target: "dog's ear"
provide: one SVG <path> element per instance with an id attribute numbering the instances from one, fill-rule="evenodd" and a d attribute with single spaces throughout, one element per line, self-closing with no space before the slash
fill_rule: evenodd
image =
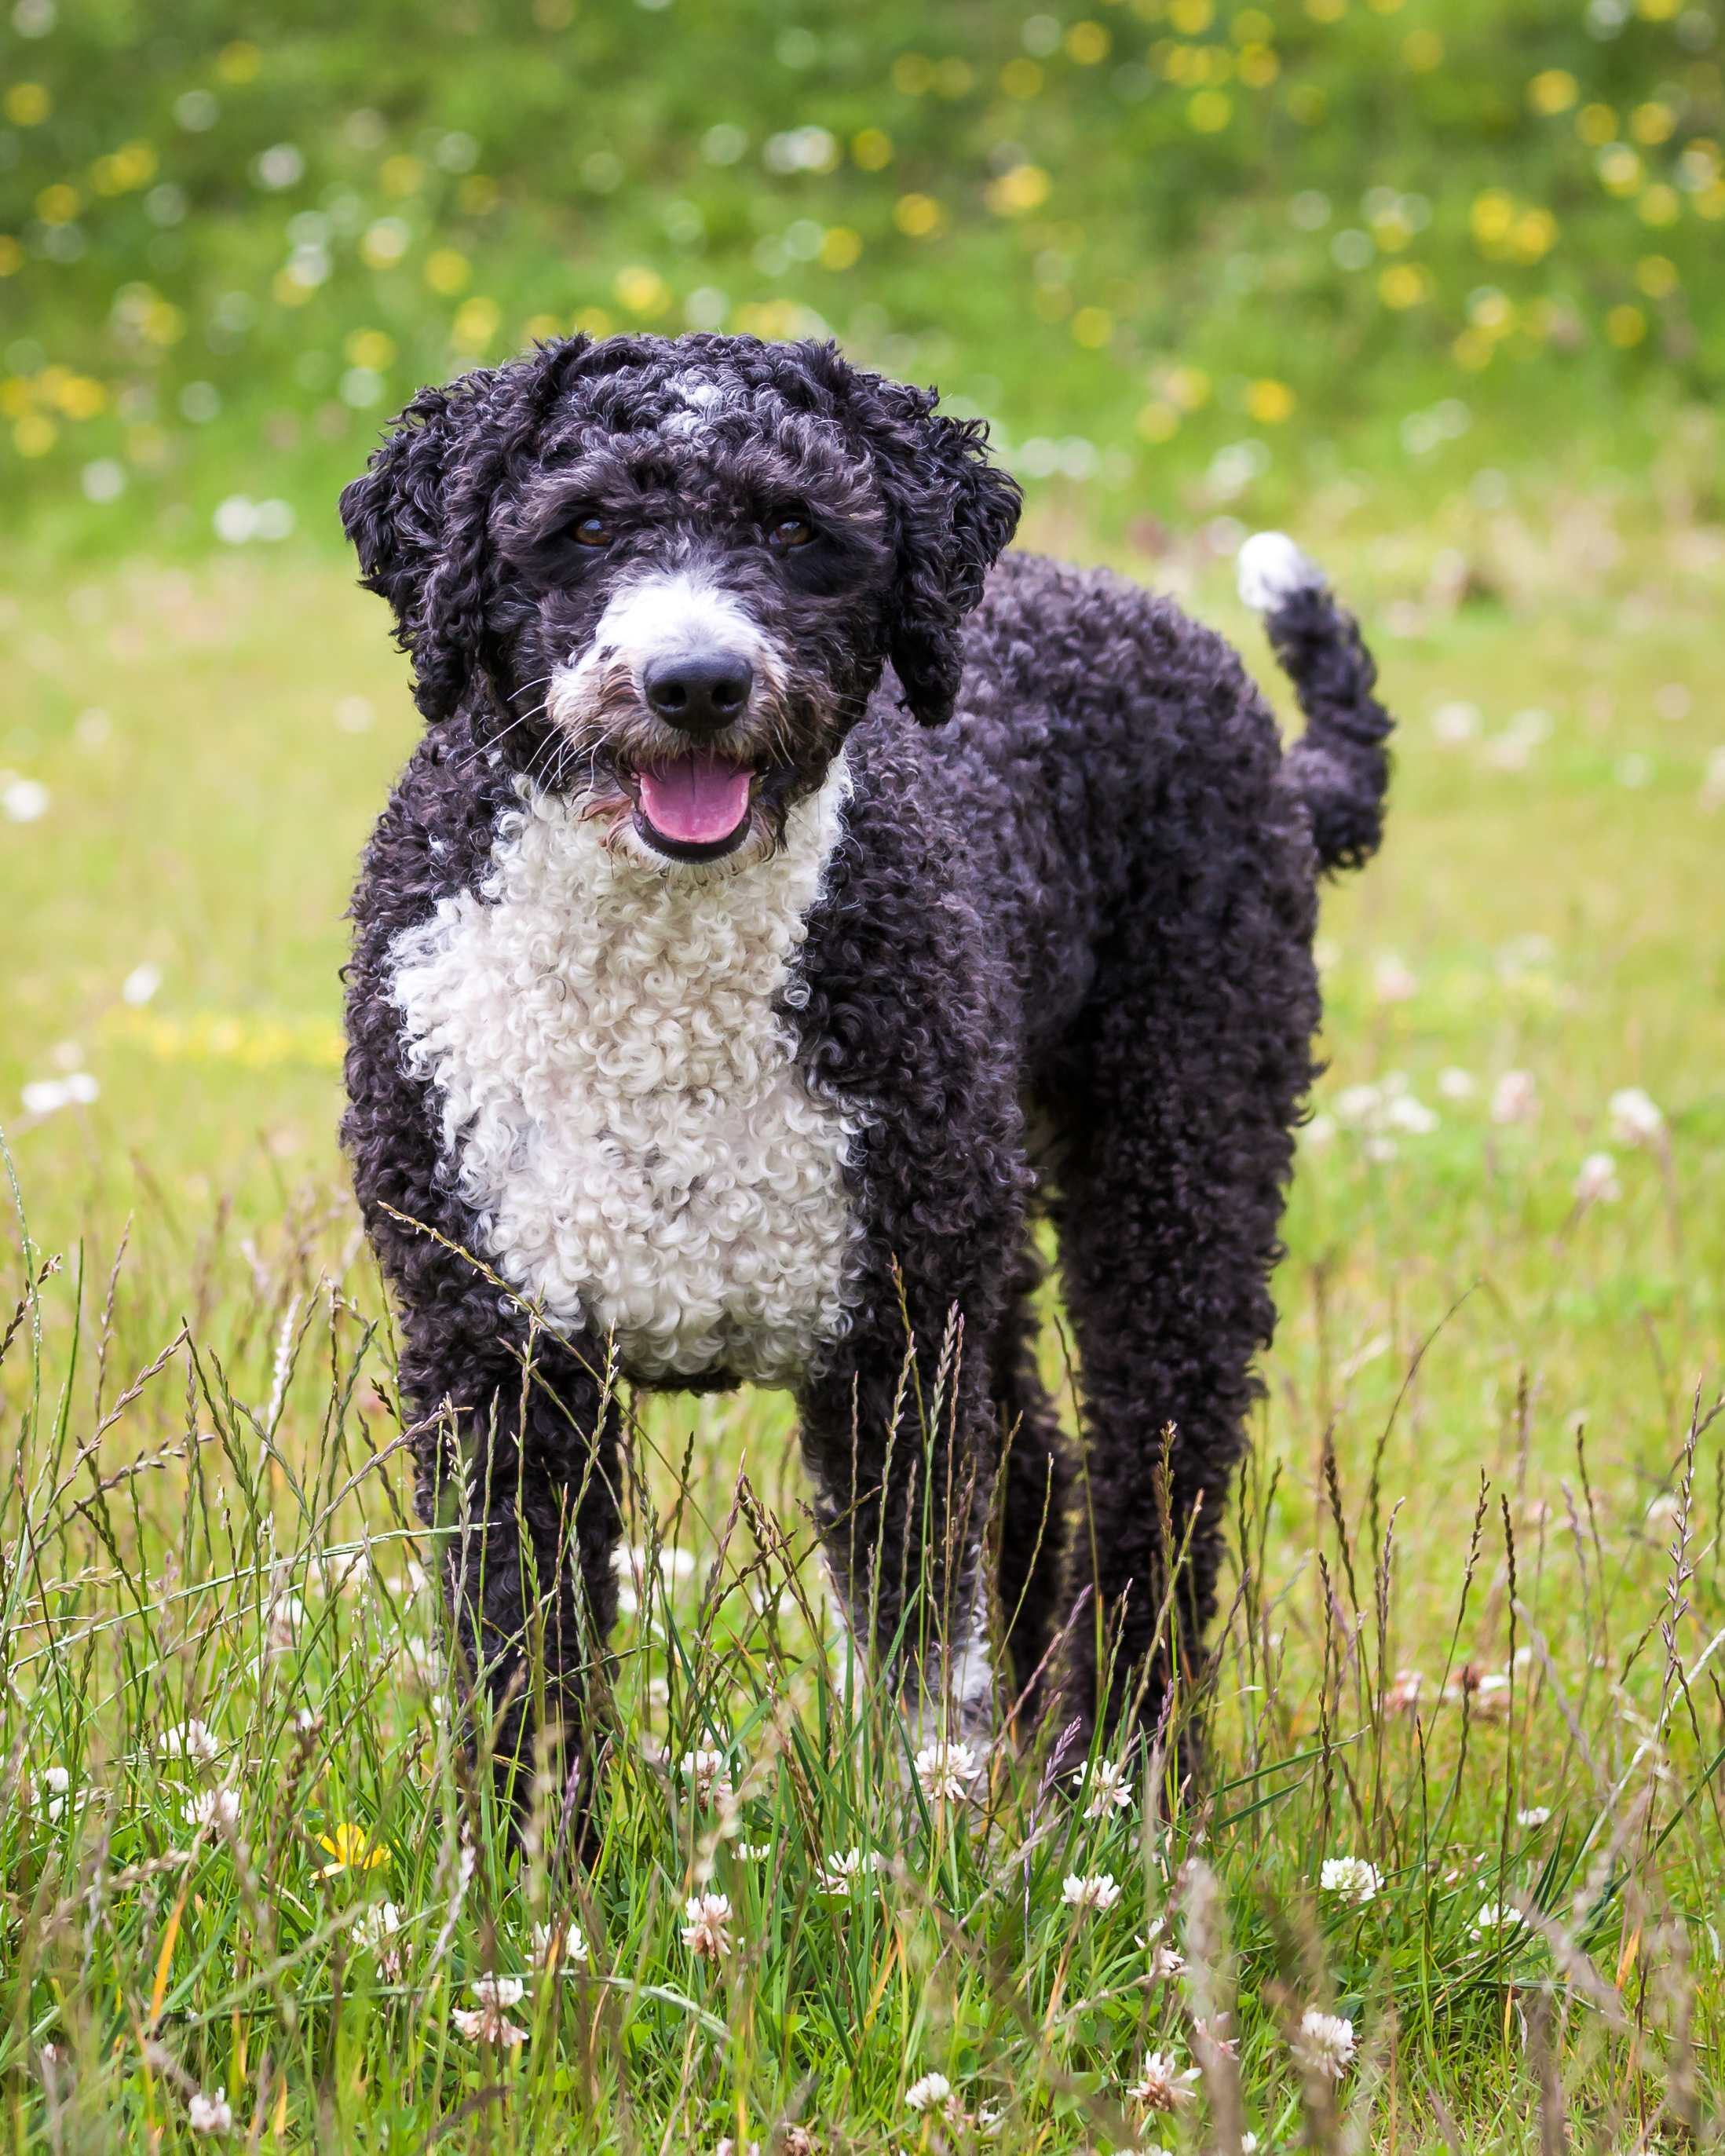
<path id="1" fill-rule="evenodd" d="M 887 653 L 905 692 L 905 706 L 923 724 L 939 725 L 952 716 L 962 671 L 961 619 L 980 601 L 987 574 L 1017 528 L 1022 492 L 1012 477 L 988 459 L 986 422 L 936 415 L 933 392 L 881 381 L 870 385 L 875 413 L 865 412 L 868 444 L 893 526 L 896 550 L 895 577 L 886 619 Z"/>
<path id="2" fill-rule="evenodd" d="M 491 657 L 487 603 L 495 595 L 498 562 L 489 531 L 491 506 L 512 467 L 531 445 L 589 340 L 577 336 L 503 368 L 478 371 L 446 387 L 424 390 L 408 405 L 361 476 L 343 490 L 339 505 L 345 532 L 358 552 L 363 587 L 386 598 L 396 616 L 395 639 L 413 660 L 415 701 L 428 721 L 451 716 Z"/>

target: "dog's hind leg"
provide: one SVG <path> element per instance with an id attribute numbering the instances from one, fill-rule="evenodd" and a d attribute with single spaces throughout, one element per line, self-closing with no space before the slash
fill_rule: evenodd
<path id="1" fill-rule="evenodd" d="M 1061 1713 L 1112 1722 L 1133 1702 L 1153 1728 L 1168 1708 L 1184 1722 L 1202 1661 L 1202 1632 L 1214 1609 L 1230 1475 L 1244 1448 L 1244 1420 L 1257 1390 L 1251 1363 L 1274 1326 L 1269 1288 L 1298 1106 L 1308 1084 L 1317 993 L 1308 947 L 1313 904 L 1310 852 L 1302 837 L 1266 819 L 1255 832 L 1168 833 L 1156 865 L 1173 871 L 1173 891 L 1143 896 L 1117 922 L 1071 1050 L 1060 1210 L 1064 1294 L 1080 1349 L 1083 1414 L 1072 1583 L 1095 1582 L 1097 1609 L 1076 1625 L 1061 1689 Z"/>
<path id="2" fill-rule="evenodd" d="M 619 1527 L 617 1413 L 606 1389 L 578 1353 L 541 1337 L 529 1365 L 489 1358 L 465 1368 L 403 1358 L 403 1387 L 429 1410 L 444 1399 L 454 1406 L 456 1447 L 447 1444 L 448 1418 L 421 1454 L 420 1508 L 436 1531 L 439 1572 L 454 1632 L 486 1729 L 497 1798 L 519 1832 L 532 1815 L 538 1732 L 552 1736 L 547 1832 L 555 1832 L 561 1815 L 583 1811 L 590 1790 L 593 1743 L 589 1693 L 616 1611 L 617 1586 L 611 1559 Z"/>

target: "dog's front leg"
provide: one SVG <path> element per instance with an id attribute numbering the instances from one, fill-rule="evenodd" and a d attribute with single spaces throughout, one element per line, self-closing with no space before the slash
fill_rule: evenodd
<path id="1" fill-rule="evenodd" d="M 583 1810 L 589 1791 L 593 1748 L 589 1693 L 616 1611 L 617 1588 L 611 1558 L 619 1532 L 617 1416 L 608 1390 L 578 1351 L 541 1341 L 522 1363 L 436 1374 L 454 1409 L 459 1460 L 444 1445 L 438 1461 L 422 1465 L 421 1506 L 438 1531 L 441 1573 L 456 1640 L 476 1693 L 475 1732 L 482 1717 L 498 1800 L 520 1832 L 532 1815 L 537 1732 L 549 1738 L 545 1763 L 556 1783 L 551 1816 Z M 418 1397 L 434 1397 L 432 1373 L 415 1373 Z"/>
<path id="2" fill-rule="evenodd" d="M 843 1355 L 802 1389 L 802 1450 L 819 1493 L 825 1562 L 856 1639 L 875 1666 L 900 1686 L 916 1743 L 938 1739 L 987 1743 L 995 1724 L 995 1691 L 985 1546 L 999 1445 L 982 1355 L 965 1358 L 960 1337 L 949 1327 L 944 1335 L 918 1339 L 915 1357 L 907 1357 L 904 1332 L 845 1339 Z"/>

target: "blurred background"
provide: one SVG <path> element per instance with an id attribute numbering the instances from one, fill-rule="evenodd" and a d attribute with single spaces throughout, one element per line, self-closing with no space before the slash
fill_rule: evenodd
<path id="1" fill-rule="evenodd" d="M 836 336 L 862 361 L 939 387 L 955 411 L 986 413 L 1014 468 L 1086 529 L 1154 557 L 1169 532 L 1291 516 L 1295 505 L 1384 522 L 1463 489 L 1488 513 L 1522 480 L 1656 490 L 1666 518 L 1717 515 L 1709 405 L 1725 369 L 1721 61 L 1716 0 L 1081 0 L 1056 10 L 982 0 L 298 0 L 275 11 L 234 0 L 14 0 L 0 30 L 0 465 L 14 529 L 53 554 L 146 545 L 157 552 L 336 537 L 334 495 L 412 389 L 577 327 Z"/>

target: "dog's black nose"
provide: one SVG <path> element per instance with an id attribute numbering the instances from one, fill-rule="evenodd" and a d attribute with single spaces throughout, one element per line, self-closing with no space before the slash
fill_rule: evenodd
<path id="1" fill-rule="evenodd" d="M 752 687 L 752 668 L 747 660 L 731 651 L 710 651 L 654 661 L 644 670 L 644 687 L 647 703 L 656 716 L 680 729 L 699 735 L 716 732 L 742 716 Z"/>

